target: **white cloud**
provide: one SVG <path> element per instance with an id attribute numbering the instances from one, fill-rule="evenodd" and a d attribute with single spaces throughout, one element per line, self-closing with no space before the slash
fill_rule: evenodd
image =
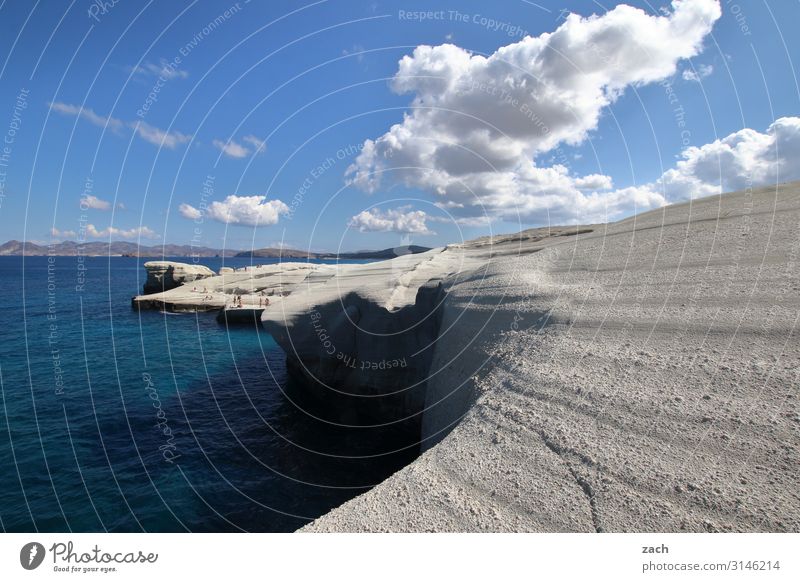
<path id="1" fill-rule="evenodd" d="M 50 233 L 52 237 L 66 239 L 76 238 L 76 232 L 73 230 L 60 230 L 56 228 L 52 228 Z"/>
<path id="2" fill-rule="evenodd" d="M 212 143 L 216 147 L 221 150 L 224 155 L 233 158 L 242 158 L 246 157 L 250 154 L 250 150 L 245 146 L 234 141 L 233 139 L 226 142 L 214 139 Z"/>
<path id="3" fill-rule="evenodd" d="M 242 196 L 230 195 L 220 202 L 216 200 L 207 206 L 206 214 L 209 218 L 225 224 L 256 226 L 267 226 L 276 224 L 280 216 L 289 212 L 289 207 L 280 200 L 266 200 L 266 196 Z M 185 203 L 180 205 L 179 211 L 185 218 L 196 219 L 203 215 L 201 211 Z"/>
<path id="4" fill-rule="evenodd" d="M 575 187 L 579 190 L 608 190 L 613 188 L 613 182 L 610 176 L 598 174 L 592 174 L 574 180 Z"/>
<path id="5" fill-rule="evenodd" d="M 380 137 L 366 141 L 360 155 L 348 170 L 348 182 L 370 193 L 378 190 L 382 183 L 399 184 L 432 192 L 446 207 L 464 218 L 484 215 L 528 222 L 552 221 L 590 221 L 611 218 L 641 204 L 652 206 L 664 203 L 660 196 L 633 192 L 584 192 L 596 176 L 572 177 L 565 165 L 537 166 L 535 160 L 562 144 L 579 145 L 596 128 L 602 112 L 626 90 L 675 75 L 679 61 L 696 56 L 721 12 L 718 0 L 673 0 L 672 11 L 660 17 L 623 4 L 602 15 L 583 18 L 572 13 L 557 30 L 502 47 L 486 58 L 450 44 L 417 47 L 411 55 L 402 58 L 391 86 L 396 93 L 413 93 L 412 110 Z"/>
<path id="6" fill-rule="evenodd" d="M 490 225 L 493 221 L 491 217 L 485 216 L 479 216 L 475 217 L 468 217 L 458 218 L 454 221 L 459 225 L 469 227 L 484 227 Z"/>
<path id="7" fill-rule="evenodd" d="M 104 127 L 108 127 L 114 131 L 118 131 L 124 127 L 124 123 L 120 120 L 112 117 L 106 117 L 98 115 L 91 109 L 60 102 L 50 102 L 49 106 L 51 110 L 63 115 L 74 116 L 79 116 L 97 126 Z"/>
<path id="8" fill-rule="evenodd" d="M 121 229 L 111 226 L 101 229 L 96 228 L 93 224 L 88 224 L 86 228 L 86 233 L 89 238 L 105 238 L 118 237 L 127 239 L 140 238 L 156 239 L 160 236 L 147 226 L 142 226 L 130 229 Z"/>
<path id="9" fill-rule="evenodd" d="M 202 212 L 196 208 L 190 205 L 182 202 L 179 206 L 179 213 L 184 217 L 191 220 L 196 220 L 202 217 Z"/>
<path id="10" fill-rule="evenodd" d="M 184 79 L 188 77 L 188 72 L 184 70 L 179 69 L 164 59 L 161 59 L 158 64 L 150 62 L 145 62 L 139 66 L 131 69 L 135 74 L 152 77 L 160 77 L 166 80 L 179 79 Z"/>
<path id="11" fill-rule="evenodd" d="M 709 76 L 713 73 L 713 65 L 706 65 L 700 64 L 695 70 L 689 69 L 683 70 L 682 74 L 682 78 L 687 81 L 699 82 L 703 79 Z"/>
<path id="12" fill-rule="evenodd" d="M 432 216 L 430 215 L 427 217 L 429 221 L 444 223 L 454 223 L 461 226 L 472 227 L 484 227 L 490 225 L 494 220 L 492 217 L 484 215 L 484 216 L 465 217 L 443 216 Z M 443 206 L 439 205 L 437 206 L 444 208 Z"/>
<path id="13" fill-rule="evenodd" d="M 430 218 L 423 210 L 411 210 L 411 206 L 403 206 L 397 208 L 384 211 L 375 208 L 363 211 L 350 219 L 349 226 L 357 229 L 361 232 L 392 232 L 409 234 L 432 235 L 436 233 L 429 230 L 425 221 Z"/>
<path id="14" fill-rule="evenodd" d="M 223 154 L 229 157 L 238 159 L 247 157 L 253 152 L 258 153 L 262 152 L 265 147 L 265 142 L 253 135 L 249 135 L 242 138 L 244 142 L 251 145 L 252 149 L 232 139 L 225 141 L 215 139 L 211 142 L 214 146 L 221 150 Z"/>
<path id="15" fill-rule="evenodd" d="M 129 124 L 142 139 L 152 144 L 170 149 L 174 149 L 179 145 L 186 143 L 191 140 L 192 136 L 177 131 L 169 132 L 150 125 L 142 121 L 137 121 Z"/>
<path id="16" fill-rule="evenodd" d="M 763 133 L 747 128 L 700 147 L 690 147 L 683 151 L 676 167 L 667 171 L 656 181 L 636 188 L 640 195 L 661 196 L 670 203 L 688 199 L 800 179 L 800 117 L 785 117 L 775 121 Z"/>
<path id="17" fill-rule="evenodd" d="M 130 122 L 126 123 L 121 120 L 111 117 L 104 117 L 97 114 L 91 109 L 64 103 L 54 102 L 49 104 L 50 109 L 64 115 L 79 116 L 98 126 L 111 128 L 115 132 L 123 129 L 126 125 L 133 129 L 137 135 L 146 141 L 155 145 L 173 149 L 179 145 L 187 142 L 193 137 L 177 131 L 169 132 L 150 125 L 142 121 Z"/>
<path id="18" fill-rule="evenodd" d="M 95 196 L 91 195 L 86 195 L 81 198 L 81 205 L 83 208 L 87 208 L 107 211 L 111 209 L 112 206 L 110 202 L 100 199 Z"/>

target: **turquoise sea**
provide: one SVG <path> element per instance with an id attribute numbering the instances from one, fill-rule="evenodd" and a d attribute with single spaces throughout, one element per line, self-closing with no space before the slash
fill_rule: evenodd
<path id="1" fill-rule="evenodd" d="M 179 314 L 131 310 L 130 298 L 140 292 L 145 276 L 144 259 L 116 257 L 0 257 L 0 522 L 3 531 L 291 531 L 372 486 L 412 459 L 416 451 L 387 454 L 392 445 L 364 429 L 345 429 L 317 421 L 295 406 L 283 393 L 287 383 L 284 354 L 264 330 L 220 327 L 213 313 Z M 235 267 L 251 264 L 252 259 L 208 258 L 199 261 L 217 271 L 222 264 Z"/>

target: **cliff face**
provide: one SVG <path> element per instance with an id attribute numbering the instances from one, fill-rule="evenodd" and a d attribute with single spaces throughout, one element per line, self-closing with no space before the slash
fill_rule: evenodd
<path id="1" fill-rule="evenodd" d="M 292 287 L 290 294 L 275 301 L 262 315 L 262 324 L 287 354 L 287 367 L 296 382 L 289 386 L 295 403 L 332 422 L 362 425 L 404 424 L 416 443 L 425 449 L 434 445 L 457 423 L 475 399 L 472 378 L 485 365 L 487 346 L 495 336 L 486 325 L 518 326 L 514 319 L 497 309 L 504 298 L 502 292 L 496 297 L 483 292 L 474 296 L 450 296 L 448 289 L 462 287 L 469 281 L 483 282 L 488 264 L 500 256 L 533 252 L 577 230 L 573 228 L 527 230 L 523 241 L 518 235 L 485 239 L 375 263 L 318 267 Z M 462 317 L 468 312 L 478 312 L 479 316 Z"/>
<path id="2" fill-rule="evenodd" d="M 296 395 L 317 414 L 332 421 L 360 425 L 400 423 L 418 432 L 425 396 L 426 380 L 440 323 L 441 307 L 445 294 L 440 281 L 429 281 L 418 288 L 414 302 L 392 311 L 352 290 L 334 301 L 311 306 L 307 314 L 298 317 L 284 327 L 268 317 L 266 327 L 286 353 L 289 370 L 300 381 Z"/>
<path id="3" fill-rule="evenodd" d="M 698 200 L 665 208 L 572 236 L 528 232 L 493 243 L 495 254 L 485 267 L 449 282 L 429 375 L 421 431 L 427 451 L 387 480 L 305 527 L 311 531 L 800 531 L 800 499 L 796 493 L 800 470 L 797 387 L 800 346 L 796 339 L 800 299 L 800 243 L 796 234 L 800 215 L 800 183 Z"/>
<path id="4" fill-rule="evenodd" d="M 144 264 L 147 274 L 147 279 L 143 287 L 144 294 L 158 293 L 176 288 L 186 283 L 215 276 L 214 272 L 206 266 L 167 261 L 151 261 Z"/>
<path id="5" fill-rule="evenodd" d="M 301 405 L 332 421 L 357 425 L 402 424 L 418 437 L 426 391 L 426 383 L 441 322 L 442 308 L 447 294 L 443 281 L 458 270 L 458 263 L 464 261 L 463 253 L 435 249 L 427 253 L 403 256 L 393 260 L 360 265 L 341 265 L 334 269 L 312 273 L 287 296 L 265 311 L 261 319 L 265 327 L 287 354 L 287 365 L 297 381 L 293 395 Z"/>

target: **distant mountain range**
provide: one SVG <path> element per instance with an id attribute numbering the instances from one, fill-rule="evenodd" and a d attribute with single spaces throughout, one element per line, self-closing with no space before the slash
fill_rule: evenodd
<path id="1" fill-rule="evenodd" d="M 258 249 L 251 251 L 239 251 L 231 249 L 218 249 L 169 244 L 152 246 L 142 246 L 129 242 L 91 242 L 81 243 L 70 241 L 55 243 L 50 246 L 12 240 L 0 245 L 0 256 L 120 256 L 143 257 L 235 257 L 262 258 L 357 259 L 389 259 L 400 255 L 421 253 L 431 249 L 415 245 L 391 248 L 377 251 L 361 251 L 349 253 L 317 253 L 293 249 L 271 248 Z"/>
<path id="2" fill-rule="evenodd" d="M 293 249 L 277 248 L 266 248 L 240 252 L 235 255 L 236 257 L 259 258 L 293 258 L 326 259 L 390 259 L 400 255 L 423 253 L 431 248 L 414 245 L 395 247 L 376 251 L 370 250 L 336 254 L 337 253 L 320 253 Z"/>
<path id="3" fill-rule="evenodd" d="M 45 256 L 49 255 L 58 256 L 97 256 L 176 257 L 189 256 L 210 257 L 221 256 L 230 257 L 236 255 L 238 251 L 229 249 L 223 250 L 204 247 L 194 247 L 187 245 L 175 245 L 171 244 L 152 246 L 142 246 L 129 242 L 93 242 L 79 243 L 72 241 L 66 241 L 50 246 L 12 240 L 0 245 L 0 256 Z"/>

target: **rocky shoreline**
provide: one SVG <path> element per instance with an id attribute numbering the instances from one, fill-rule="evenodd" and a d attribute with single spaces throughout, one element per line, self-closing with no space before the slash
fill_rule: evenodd
<path id="1" fill-rule="evenodd" d="M 525 231 L 363 265 L 318 265 L 287 263 L 216 275 L 190 285 L 133 299 L 135 305 L 176 310 L 221 309 L 233 295 L 243 295 L 246 306 L 267 295 L 272 299 L 261 319 L 286 354 L 289 371 L 303 381 L 301 389 L 334 421 L 365 426 L 407 423 L 423 453 L 418 459 L 381 484 L 310 524 L 305 531 L 800 531 L 800 420 L 796 390 L 800 356 L 795 334 L 800 308 L 799 238 L 800 190 L 797 183 L 681 203 L 611 224 Z"/>

